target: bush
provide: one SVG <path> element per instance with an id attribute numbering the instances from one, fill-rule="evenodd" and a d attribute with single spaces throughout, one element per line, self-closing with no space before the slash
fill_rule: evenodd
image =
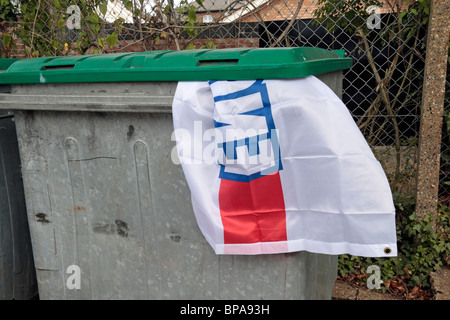
<path id="1" fill-rule="evenodd" d="M 370 274 L 366 274 L 367 266 L 374 265 L 379 266 L 381 273 L 381 279 L 386 285 L 382 287 L 383 292 L 390 283 L 403 283 L 409 288 L 419 287 L 425 289 L 430 288 L 430 273 L 439 269 L 442 265 L 447 264 L 450 253 L 450 244 L 449 240 L 450 230 L 450 208 L 440 203 L 438 213 L 430 213 L 423 218 L 419 218 L 413 210 L 412 199 L 403 199 L 399 201 L 398 197 L 396 203 L 397 210 L 396 219 L 398 251 L 398 256 L 393 258 L 371 258 L 342 255 L 339 258 L 338 274 L 342 277 L 349 277 L 365 283 Z"/>

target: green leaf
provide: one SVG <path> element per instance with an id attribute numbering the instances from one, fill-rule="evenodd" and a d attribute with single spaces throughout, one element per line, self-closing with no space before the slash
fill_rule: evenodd
<path id="1" fill-rule="evenodd" d="M 109 35 L 106 37 L 106 41 L 109 47 L 111 48 L 117 43 L 118 39 L 118 34 L 115 32 L 113 32 L 113 33 Z"/>
<path id="2" fill-rule="evenodd" d="M 54 0 L 54 5 L 57 9 L 61 10 L 62 8 L 61 4 L 60 4 L 59 0 Z"/>
<path id="3" fill-rule="evenodd" d="M 100 22 L 101 20 L 98 15 L 93 12 L 93 13 L 89 15 L 88 20 L 90 22 Z"/>
<path id="4" fill-rule="evenodd" d="M 206 48 L 211 49 L 216 49 L 216 46 L 213 41 L 207 40 L 205 44 L 206 46 Z"/>
<path id="5" fill-rule="evenodd" d="M 52 48 L 56 50 L 58 49 L 60 44 L 58 40 L 57 39 L 53 39 L 51 42 Z"/>
<path id="6" fill-rule="evenodd" d="M 99 9 L 103 16 L 105 16 L 107 12 L 107 6 L 108 2 L 104 2 L 99 5 Z"/>
<path id="7" fill-rule="evenodd" d="M 6 33 L 4 34 L 3 35 L 2 40 L 3 44 L 5 47 L 9 47 L 11 43 L 12 38 L 10 34 Z"/>
<path id="8" fill-rule="evenodd" d="M 405 16 L 407 12 L 408 11 L 404 10 L 399 14 L 398 20 L 399 18 L 400 23 L 401 22 L 404 16 Z"/>
<path id="9" fill-rule="evenodd" d="M 100 24 L 93 24 L 92 27 L 92 31 L 96 34 L 98 34 L 99 33 L 101 28 Z"/>
<path id="10" fill-rule="evenodd" d="M 98 43 L 100 47 L 104 47 L 105 45 L 105 39 L 103 38 L 98 38 Z"/>
<path id="11" fill-rule="evenodd" d="M 126 9 L 130 11 L 131 11 L 132 7 L 132 1 L 130 0 L 122 0 L 123 4 L 124 4 Z"/>
<path id="12" fill-rule="evenodd" d="M 57 24 L 59 28 L 63 28 L 65 24 L 66 20 L 65 22 L 65 19 L 61 19 L 59 20 L 58 20 Z"/>
<path id="13" fill-rule="evenodd" d="M 196 21 L 196 14 L 195 10 L 193 10 L 189 9 L 188 14 L 189 20 L 192 21 Z"/>

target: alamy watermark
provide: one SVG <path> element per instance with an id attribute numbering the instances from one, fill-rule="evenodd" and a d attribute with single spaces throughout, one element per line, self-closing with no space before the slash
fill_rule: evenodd
<path id="1" fill-rule="evenodd" d="M 67 8 L 66 13 L 71 15 L 69 17 L 66 21 L 66 24 L 67 28 L 71 30 L 76 29 L 81 29 L 81 12 L 80 8 L 76 5 L 71 5 Z"/>
<path id="2" fill-rule="evenodd" d="M 379 267 L 375 265 L 370 265 L 367 269 L 366 273 L 371 274 L 367 280 L 367 288 L 370 289 L 380 289 L 383 282 L 381 279 L 381 271 Z"/>
<path id="3" fill-rule="evenodd" d="M 366 21 L 367 26 L 370 30 L 375 29 L 381 29 L 381 18 L 380 16 L 381 12 L 380 7 L 375 5 L 370 5 L 366 10 L 366 12 L 370 15 Z"/>
<path id="4" fill-rule="evenodd" d="M 203 130 L 203 121 L 194 121 L 194 125 L 192 130 L 181 128 L 175 129 L 171 137 L 172 141 L 177 141 L 177 145 L 172 149 L 171 156 L 173 164 L 209 164 L 262 166 L 267 165 L 272 165 L 280 160 L 278 156 L 279 144 L 278 135 L 278 129 L 256 129 L 250 128 L 246 129 L 234 128 L 227 129 L 211 128 Z"/>
<path id="5" fill-rule="evenodd" d="M 71 265 L 67 267 L 66 272 L 66 273 L 71 275 L 67 278 L 66 283 L 67 288 L 71 290 L 76 289 L 81 289 L 81 270 L 79 266 L 77 265 Z"/>

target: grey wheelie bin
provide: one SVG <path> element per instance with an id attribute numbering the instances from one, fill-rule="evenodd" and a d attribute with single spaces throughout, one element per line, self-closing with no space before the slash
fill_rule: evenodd
<path id="1" fill-rule="evenodd" d="M 40 299 L 330 299 L 337 271 L 337 257 L 303 252 L 270 255 L 216 255 L 199 230 L 192 209 L 190 194 L 181 167 L 170 160 L 174 147 L 171 108 L 177 81 L 283 78 L 316 74 L 340 96 L 343 70 L 351 65 L 351 60 L 329 51 L 310 48 L 246 49 L 162 51 L 68 57 L 38 58 L 15 62 L 0 78 L 0 85 L 11 89 L 0 95 L 0 109 L 14 110 L 18 135 L 27 208 L 40 295 Z M 274 60 L 286 61 L 294 56 L 297 63 L 301 55 L 301 69 L 290 68 L 266 68 Z"/>
<path id="2" fill-rule="evenodd" d="M 30 235 L 28 224 L 22 180 L 20 169 L 20 159 L 13 114 L 7 110 L 0 110 L 0 300 L 26 300 L 34 298 L 37 294 L 37 287 L 36 276 L 33 259 Z M 17 60 L 11 59 L 0 59 L 0 72 L 5 70 Z M 5 86 L 0 88 L 0 92 L 5 93 L 9 92 L 9 88 Z"/>

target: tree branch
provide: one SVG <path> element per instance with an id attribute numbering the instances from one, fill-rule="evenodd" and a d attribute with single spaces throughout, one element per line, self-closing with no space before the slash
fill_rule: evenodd
<path id="1" fill-rule="evenodd" d="M 275 42 L 271 44 L 271 47 L 275 47 L 286 35 L 289 31 L 292 26 L 296 20 L 298 14 L 303 4 L 304 0 L 299 0 L 297 6 L 295 13 L 293 15 L 289 24 L 285 29 L 283 32 Z"/>

